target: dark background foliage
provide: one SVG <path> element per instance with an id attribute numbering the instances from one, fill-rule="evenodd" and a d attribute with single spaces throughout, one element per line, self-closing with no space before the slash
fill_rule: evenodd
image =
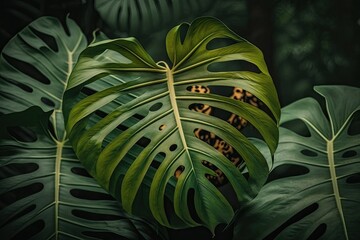
<path id="1" fill-rule="evenodd" d="M 164 57 L 164 36 L 171 27 L 183 21 L 189 21 L 201 15 L 211 15 L 220 19 L 234 31 L 259 47 L 263 52 L 269 68 L 277 87 L 282 107 L 298 99 L 312 94 L 313 85 L 334 84 L 360 86 L 358 76 L 360 72 L 360 2 L 355 0 L 319 0 L 315 1 L 305 0 L 272 0 L 268 1 L 258 0 L 214 0 L 205 2 L 207 7 L 188 12 L 184 9 L 180 9 L 180 17 L 172 21 L 167 21 L 158 28 L 147 30 L 145 35 L 140 32 L 132 31 L 131 33 L 140 40 L 156 60 Z M 91 38 L 93 30 L 100 29 L 112 37 L 116 36 L 102 20 L 94 8 L 94 0 L 1 0 L 0 11 L 0 49 L 19 31 L 29 23 L 39 17 L 46 15 L 55 16 L 63 20 L 68 13 L 79 24 L 86 35 Z M 123 37 L 127 35 L 126 31 L 122 33 Z M 182 3 L 188 4 L 187 0 Z"/>
<path id="2" fill-rule="evenodd" d="M 170 21 L 163 20 L 163 24 L 155 29 L 147 29 L 146 33 L 137 31 L 124 32 L 119 29 L 119 34 L 104 22 L 94 7 L 94 0 L 0 0 L 0 50 L 18 32 L 29 23 L 41 16 L 54 16 L 64 21 L 67 14 L 78 23 L 87 37 L 91 40 L 94 29 L 99 29 L 105 32 L 109 37 L 136 36 L 155 60 L 165 59 L 165 35 L 170 28 L 183 21 L 190 21 L 199 16 L 206 15 L 215 16 L 221 20 L 234 31 L 260 48 L 263 52 L 271 74 L 277 87 L 281 105 L 284 106 L 298 99 L 308 96 L 317 97 L 312 90 L 314 85 L 334 84 L 355 86 L 360 87 L 358 76 L 360 75 L 360 1 L 354 0 L 345 0 L 341 1 L 329 0 L 209 0 L 205 7 L 188 12 L 185 8 L 179 11 L 179 17 Z M 191 238 L 197 235 L 197 239 L 210 239 L 211 235 L 205 228 L 197 228 L 190 231 L 172 230 L 169 234 L 172 239 L 180 239 Z M 231 239 L 231 230 L 217 234 L 216 239 Z M 189 4 L 191 0 L 185 1 L 181 4 Z M 141 0 L 134 0 L 140 4 Z"/>

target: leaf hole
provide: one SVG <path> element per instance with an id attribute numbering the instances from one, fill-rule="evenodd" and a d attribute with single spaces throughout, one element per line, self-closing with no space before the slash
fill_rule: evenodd
<path id="1" fill-rule="evenodd" d="M 185 170 L 185 166 L 181 165 L 175 170 L 174 175 L 177 180 L 180 176 Z"/>
<path id="2" fill-rule="evenodd" d="M 9 223 L 13 222 L 22 217 L 26 215 L 36 209 L 36 204 L 31 204 L 33 205 L 28 206 L 24 209 L 17 213 L 13 216 L 10 218 L 0 226 L 1 227 L 7 225 Z"/>
<path id="3" fill-rule="evenodd" d="M 247 119 L 234 113 L 227 111 L 223 109 L 200 103 L 193 103 L 188 106 L 190 110 L 212 116 L 223 120 L 227 122 L 240 131 L 244 130 L 248 125 L 250 125 Z M 260 103 L 257 99 L 253 104 L 257 104 L 252 106 L 257 107 L 258 107 Z M 247 102 L 252 100 L 246 99 L 246 98 L 241 100 L 243 102 Z M 261 136 L 254 132 L 254 137 L 258 137 L 258 135 L 261 139 Z M 257 131 L 255 128 L 253 130 Z M 252 96 L 255 98 L 253 95 Z"/>
<path id="4" fill-rule="evenodd" d="M 1 210 L 7 206 L 15 202 L 37 193 L 41 191 L 44 187 L 44 185 L 40 183 L 32 183 L 32 184 L 22 187 L 11 190 L 0 195 L 1 202 L 0 209 Z"/>
<path id="5" fill-rule="evenodd" d="M 79 189 L 72 189 L 71 188 L 70 193 L 73 197 L 80 199 L 91 200 L 114 200 L 114 199 L 111 195 L 99 192 L 85 190 Z"/>
<path id="6" fill-rule="evenodd" d="M 54 37 L 50 35 L 43 33 L 30 26 L 29 29 L 39 38 L 55 52 L 58 52 L 58 46 Z"/>
<path id="7" fill-rule="evenodd" d="M 194 134 L 197 138 L 205 142 L 210 145 L 227 158 L 234 166 L 238 166 L 240 164 L 244 162 L 242 158 L 235 148 L 219 137 L 213 133 L 203 129 L 195 129 Z M 225 175 L 217 167 L 203 159 L 202 164 L 212 170 L 213 170 L 216 175 L 215 176 L 209 175 L 205 175 L 216 187 L 221 186 L 227 183 L 228 181 Z"/>
<path id="8" fill-rule="evenodd" d="M 139 114 L 135 114 L 125 120 L 121 123 L 108 134 L 105 139 L 102 143 L 102 147 L 104 148 L 117 136 L 122 132 L 125 131 L 131 126 L 137 123 L 142 119 L 145 117 Z M 145 144 L 146 146 L 149 142 L 149 139 L 148 139 L 144 137 L 138 141 L 138 144 L 140 144 L 140 146 L 146 147 Z M 94 113 L 100 117 L 104 118 L 107 117 L 107 113 L 101 110 L 98 110 Z"/>
<path id="9" fill-rule="evenodd" d="M 75 209 L 76 210 L 72 210 L 72 214 L 76 217 L 88 220 L 95 221 L 111 221 L 123 219 L 125 218 L 118 215 L 106 214 L 90 212 L 88 211 L 79 210 Z"/>
<path id="10" fill-rule="evenodd" d="M 130 238 L 122 236 L 121 236 L 112 232 L 107 232 L 99 231 L 93 232 L 95 231 L 85 231 L 81 233 L 88 237 L 100 239 L 105 240 L 109 239 L 116 240 L 127 240 Z"/>
<path id="11" fill-rule="evenodd" d="M 96 91 L 88 87 L 83 87 L 81 90 L 81 92 L 88 96 L 93 95 L 95 92 L 96 94 Z"/>
<path id="12" fill-rule="evenodd" d="M 230 60 L 232 61 L 216 62 L 212 63 L 208 65 L 207 70 L 211 72 L 221 72 L 240 71 L 248 71 L 257 73 L 261 73 L 261 72 L 258 67 L 254 64 L 247 61 L 241 60 Z"/>
<path id="13" fill-rule="evenodd" d="M 158 169 L 163 160 L 165 159 L 166 155 L 164 152 L 159 152 L 154 158 L 152 162 L 151 161 L 151 166 L 156 169 Z"/>
<path id="14" fill-rule="evenodd" d="M 173 204 L 169 197 L 164 194 L 164 207 L 166 215 L 167 218 L 170 224 L 171 224 L 171 220 L 173 216 L 177 216 L 176 215 Z M 166 189 L 168 189 L 167 187 Z"/>
<path id="15" fill-rule="evenodd" d="M 213 39 L 207 43 L 206 48 L 208 50 L 213 50 L 222 48 L 230 46 L 239 42 L 231 38 L 215 38 Z"/>
<path id="16" fill-rule="evenodd" d="M 50 84 L 50 80 L 44 75 L 36 68 L 31 64 L 14 58 L 3 53 L 3 56 L 8 63 L 13 66 L 20 71 L 26 75 L 30 76 L 34 79 L 43 84 L 49 85 Z"/>
<path id="17" fill-rule="evenodd" d="M 95 114 L 101 118 L 105 118 L 108 114 L 101 110 L 97 110 L 96 109 Z"/>
<path id="18" fill-rule="evenodd" d="M 167 125 L 163 124 L 159 126 L 159 131 L 161 131 L 165 129 L 167 127 L 165 126 Z"/>
<path id="19" fill-rule="evenodd" d="M 351 158 L 357 156 L 357 152 L 353 150 L 349 150 L 345 152 L 342 154 L 343 159 L 344 158 Z"/>
<path id="20" fill-rule="evenodd" d="M 92 178 L 92 177 L 88 172 L 86 169 L 79 167 L 73 167 L 72 169 L 71 167 L 71 172 L 77 175 L 85 177 Z"/>
<path id="21" fill-rule="evenodd" d="M 202 222 L 196 211 L 195 202 L 195 190 L 192 188 L 190 188 L 187 195 L 187 202 L 189 210 L 190 215 L 193 220 L 198 223 L 201 224 Z"/>
<path id="22" fill-rule="evenodd" d="M 18 240 L 29 239 L 29 236 L 33 236 L 40 232 L 45 228 L 45 224 L 44 220 L 37 220 L 24 228 L 14 236 L 10 239 L 13 240 Z"/>
<path id="23" fill-rule="evenodd" d="M 186 89 L 188 90 L 186 91 L 193 92 L 206 94 L 204 93 L 210 93 L 210 89 L 208 87 L 200 85 L 192 85 L 194 86 L 188 86 Z"/>
<path id="24" fill-rule="evenodd" d="M 185 24 L 181 24 L 179 29 L 180 37 L 181 44 L 183 45 L 187 34 L 189 28 L 189 24 L 183 23 Z"/>
<path id="25" fill-rule="evenodd" d="M 303 136 L 304 137 L 309 137 L 311 136 L 310 132 L 308 128 L 304 122 L 298 119 L 296 119 L 291 121 L 283 123 L 282 126 L 283 127 L 288 129 L 291 130 L 299 135 Z"/>
<path id="26" fill-rule="evenodd" d="M 323 236 L 326 231 L 327 227 L 328 226 L 324 223 L 323 223 L 319 225 L 311 234 L 307 239 L 308 240 L 316 240 L 321 238 L 321 236 Z"/>
<path id="27" fill-rule="evenodd" d="M 55 139 L 57 139 L 57 138 L 53 124 L 51 121 L 48 121 L 48 129 L 47 129 L 52 137 Z"/>
<path id="28" fill-rule="evenodd" d="M 313 157 L 315 157 L 319 155 L 315 152 L 307 149 L 303 149 L 302 151 L 301 149 L 301 153 L 306 156 Z"/>
<path id="29" fill-rule="evenodd" d="M 37 164 L 33 163 L 11 163 L 4 166 L 0 167 L 0 180 L 11 177 L 24 174 L 28 174 L 36 171 L 39 167 Z"/>
<path id="30" fill-rule="evenodd" d="M 204 166 L 210 169 L 215 172 L 213 174 L 205 174 L 205 177 L 216 186 L 217 185 L 219 185 L 217 177 L 217 173 L 215 171 L 217 170 L 217 167 L 211 163 L 205 160 L 202 160 L 201 162 L 203 166 Z"/>
<path id="31" fill-rule="evenodd" d="M 355 184 L 360 183 L 360 173 L 356 173 L 351 175 L 346 179 L 346 183 L 351 184 Z"/>
<path id="32" fill-rule="evenodd" d="M 194 110 L 192 111 L 200 112 L 205 114 L 210 115 L 212 111 L 212 107 L 208 105 L 200 103 L 194 103 L 189 105 L 189 110 Z"/>
<path id="33" fill-rule="evenodd" d="M 358 135 L 360 134 L 360 111 L 356 111 L 358 112 L 355 112 L 353 116 L 352 121 L 351 121 L 347 131 L 349 135 L 353 136 Z"/>
<path id="34" fill-rule="evenodd" d="M 309 173 L 309 169 L 303 166 L 292 164 L 285 164 L 278 166 L 271 171 L 267 180 L 267 183 L 272 181 L 284 178 L 297 176 L 304 175 L 308 173 Z"/>
<path id="35" fill-rule="evenodd" d="M 149 138 L 142 136 L 144 137 L 142 137 L 135 143 L 138 145 L 144 148 L 148 146 L 150 144 L 151 140 Z"/>
<path id="36" fill-rule="evenodd" d="M 67 36 L 71 36 L 71 34 L 66 22 L 65 20 L 64 22 L 63 18 L 60 22 L 63 28 L 65 33 L 66 33 Z"/>
<path id="37" fill-rule="evenodd" d="M 23 142 L 33 142 L 37 141 L 37 137 L 35 133 L 35 132 L 28 128 L 20 126 L 17 126 L 13 127 L 7 127 L 7 130 L 10 135 L 11 136 L 18 141 Z"/>
<path id="38" fill-rule="evenodd" d="M 177 144 L 172 144 L 169 148 L 169 150 L 173 152 L 174 151 L 177 149 Z"/>
<path id="39" fill-rule="evenodd" d="M 11 81 L 11 83 L 15 85 L 21 89 L 26 92 L 31 93 L 33 92 L 33 89 L 31 87 L 19 82 L 15 81 Z"/>
<path id="40" fill-rule="evenodd" d="M 48 106 L 53 108 L 54 106 L 55 108 L 55 103 L 51 100 L 50 99 L 45 97 L 41 97 L 41 101 Z"/>
<path id="41" fill-rule="evenodd" d="M 18 153 L 18 149 L 13 147 L 8 146 L 8 147 L 4 149 L 0 149 L 0 156 L 5 157 L 13 156 L 14 155 Z"/>
<path id="42" fill-rule="evenodd" d="M 276 229 L 271 233 L 264 238 L 264 240 L 269 240 L 276 239 L 276 238 L 284 229 L 288 227 L 309 215 L 318 209 L 319 205 L 317 203 L 313 203 L 297 213 Z"/>
<path id="43" fill-rule="evenodd" d="M 156 103 L 149 108 L 149 110 L 153 112 L 158 110 L 164 105 L 160 102 Z"/>

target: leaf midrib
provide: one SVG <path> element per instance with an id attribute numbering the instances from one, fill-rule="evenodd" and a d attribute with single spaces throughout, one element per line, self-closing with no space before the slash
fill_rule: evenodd
<path id="1" fill-rule="evenodd" d="M 330 113 L 329 114 L 329 118 L 331 130 L 331 135 L 332 135 L 331 139 L 326 138 L 311 122 L 304 118 L 301 119 L 308 124 L 321 138 L 325 140 L 326 144 L 327 159 L 328 159 L 330 175 L 336 206 L 338 210 L 344 232 L 345 238 L 347 240 L 349 239 L 347 227 L 345 218 L 343 210 L 342 201 L 338 184 L 338 177 L 336 171 L 336 167 L 340 165 L 335 165 L 335 159 L 334 154 L 340 150 L 334 151 L 334 143 L 335 141 L 349 123 L 355 111 L 353 111 L 346 119 L 338 131 L 335 134 L 335 130 L 333 120 Z M 326 107 L 328 113 L 330 112 L 328 103 Z"/>
<path id="2" fill-rule="evenodd" d="M 55 217 L 55 240 L 59 239 L 59 232 L 60 234 L 59 225 L 59 215 L 60 193 L 60 185 L 62 154 L 65 143 L 66 145 L 67 139 L 66 132 L 61 136 L 56 136 L 61 139 L 54 139 L 56 144 L 56 152 L 54 180 L 54 199 L 55 207 L 54 205 Z M 73 69 L 74 60 L 73 57 L 74 54 L 79 47 L 83 36 L 81 33 L 73 49 L 71 50 L 67 47 L 66 43 L 62 41 L 61 42 L 66 50 L 67 56 L 67 67 L 66 78 L 64 82 L 64 88 L 62 94 L 61 99 L 59 99 L 59 107 L 54 110 L 51 116 L 53 119 L 53 124 L 54 132 L 58 135 L 58 131 L 57 126 L 58 116 L 63 117 L 62 112 L 63 100 L 63 95 L 67 87 L 69 80 L 70 75 Z M 64 128 L 65 130 L 65 125 Z"/>
<path id="3" fill-rule="evenodd" d="M 327 140 L 327 156 L 329 164 L 330 173 L 334 195 L 336 203 L 337 208 L 339 212 L 346 240 L 350 239 L 349 238 L 345 219 L 344 215 L 343 210 L 340 193 L 338 185 L 336 170 L 336 167 L 334 157 L 334 142 L 340 134 L 345 128 L 348 124 L 354 112 L 352 112 L 345 121 L 336 134 L 335 131 L 333 120 L 330 114 L 329 115 L 330 124 L 332 133 L 332 137 L 333 136 L 331 140 Z M 327 112 L 330 113 L 328 102 L 327 101 L 326 106 Z"/>
<path id="4" fill-rule="evenodd" d="M 336 169 L 334 158 L 334 149 L 333 151 L 334 146 L 333 142 L 335 141 L 331 140 L 327 142 L 327 156 L 329 164 L 329 167 L 332 184 L 335 199 L 337 208 L 339 212 L 346 239 L 350 239 L 348 237 L 347 228 L 344 215 L 343 210 L 340 193 L 337 178 Z"/>
<path id="5" fill-rule="evenodd" d="M 188 154 L 188 159 L 190 159 L 190 154 L 188 149 L 189 149 L 186 141 L 184 131 L 182 126 L 181 119 L 179 112 L 174 85 L 174 81 L 173 72 L 165 62 L 161 62 L 166 66 L 167 86 L 168 86 L 170 102 L 172 107 L 176 123 L 179 133 L 184 150 L 185 149 L 187 156 Z M 192 168 L 193 170 L 194 168 L 191 162 Z"/>

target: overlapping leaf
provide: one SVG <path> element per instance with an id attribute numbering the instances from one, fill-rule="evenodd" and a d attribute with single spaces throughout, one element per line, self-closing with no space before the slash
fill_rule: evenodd
<path id="1" fill-rule="evenodd" d="M 157 239 L 162 237 L 152 226 L 140 219 L 134 218 L 125 214 L 117 202 L 100 187 L 93 178 L 89 176 L 78 160 L 67 140 L 63 123 L 62 106 L 62 96 L 68 82 L 68 78 L 80 52 L 86 47 L 87 43 L 79 27 L 71 19 L 67 19 L 64 27 L 57 19 L 49 17 L 43 17 L 32 23 L 11 40 L 2 53 L 0 68 L 0 92 L 1 110 L 0 131 L 0 232 L 2 239 L 81 239 L 100 238 Z"/>
<path id="2" fill-rule="evenodd" d="M 190 110 L 189 105 L 194 104 L 208 105 L 244 117 L 260 132 L 271 151 L 275 151 L 278 135 L 276 122 L 279 118 L 279 105 L 276 92 L 271 78 L 268 72 L 260 50 L 232 32 L 219 21 L 213 18 L 199 18 L 191 24 L 182 24 L 172 29 L 168 34 L 166 40 L 166 48 L 172 67 L 165 62 L 155 62 L 134 38 L 129 38 L 105 41 L 90 45 L 81 55 L 70 79 L 65 97 L 64 111 L 66 115 L 69 136 L 76 153 L 90 173 L 115 197 L 121 201 L 124 208 L 130 212 L 151 216 L 161 223 L 171 227 L 205 225 L 212 231 L 221 222 L 229 222 L 233 214 L 233 210 L 228 201 L 212 183 L 206 179 L 206 174 L 215 175 L 215 172 L 203 165 L 201 161 L 206 160 L 224 172 L 233 188 L 239 201 L 247 201 L 255 195 L 266 179 L 268 170 L 266 160 L 253 144 L 230 124 L 219 118 Z M 270 110 L 275 120 L 261 110 L 249 104 L 231 99 L 220 94 L 206 94 L 188 91 L 193 85 L 231 87 L 240 87 L 256 95 Z M 198 127 L 218 136 L 235 148 L 245 160 L 249 174 L 248 181 L 230 161 L 211 146 L 195 137 L 194 132 Z M 104 81 L 104 77 L 111 77 L 112 85 L 81 100 L 77 100 L 78 93 L 99 81 Z M 251 68 L 239 69 L 239 62 L 249 63 Z M 177 179 L 173 176 L 178 169 L 182 172 Z M 92 121 L 94 116 L 102 116 L 101 120 Z M 235 63 L 236 70 L 227 69 Z M 191 210 L 192 201 L 195 211 Z"/>
<path id="3" fill-rule="evenodd" d="M 360 88 L 344 86 L 319 86 L 314 89 L 326 99 L 326 116 L 323 112 L 319 103 L 312 98 L 306 98 L 298 101 L 284 108 L 282 112 L 282 124 L 297 120 L 304 122 L 311 136 L 302 135 L 286 128 L 280 128 L 280 137 L 279 146 L 275 154 L 274 169 L 271 174 L 270 182 L 265 185 L 253 202 L 239 212 L 236 238 L 245 239 L 358 239 L 360 235 L 359 227 L 360 211 L 360 184 L 359 180 L 360 170 L 360 138 L 358 127 L 353 124 L 354 117 L 360 111 Z"/>

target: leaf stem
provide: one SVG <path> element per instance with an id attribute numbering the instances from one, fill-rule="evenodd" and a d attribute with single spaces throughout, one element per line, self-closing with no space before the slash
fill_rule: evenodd
<path id="1" fill-rule="evenodd" d="M 64 144 L 64 141 L 58 141 L 56 142 L 57 146 L 55 164 L 55 171 L 54 175 L 55 179 L 54 194 L 55 194 L 54 198 L 54 202 L 55 206 L 54 205 L 55 213 L 55 238 L 56 240 L 59 239 L 59 223 L 58 219 L 59 215 L 59 211 L 60 193 L 60 178 L 61 162 L 62 152 Z"/>

